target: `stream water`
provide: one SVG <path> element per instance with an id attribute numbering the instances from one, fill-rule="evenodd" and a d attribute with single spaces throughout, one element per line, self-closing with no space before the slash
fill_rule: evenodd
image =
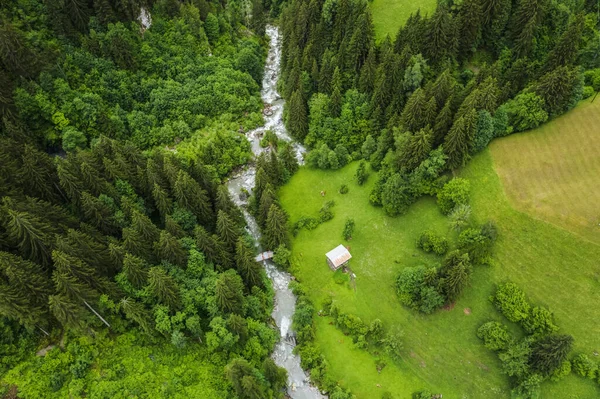
<path id="1" fill-rule="evenodd" d="M 325 398 L 318 389 L 311 385 L 307 373 L 300 367 L 300 357 L 293 354 L 293 350 L 296 345 L 294 333 L 291 328 L 292 320 L 295 310 L 296 299 L 289 287 L 292 276 L 288 273 L 280 270 L 270 261 L 263 261 L 267 275 L 271 279 L 275 293 L 275 305 L 272 315 L 280 332 L 280 339 L 275 348 L 272 357 L 278 366 L 284 367 L 288 374 L 288 395 L 294 399 L 320 399 Z M 292 142 L 299 162 L 302 162 L 302 156 L 305 151 L 304 147 L 291 139 L 286 130 L 282 119 L 284 102 L 277 91 L 277 83 L 280 71 L 281 49 L 280 34 L 278 28 L 273 26 L 267 26 L 266 32 L 270 40 L 270 46 L 267 58 L 261 93 L 265 108 L 265 125 L 249 132 L 246 135 L 251 144 L 255 157 L 267 149 L 262 149 L 259 143 L 265 131 L 271 130 L 281 139 Z M 256 171 L 254 164 L 250 163 L 246 168 L 232 177 L 228 183 L 229 192 L 238 206 L 248 205 L 242 189 L 250 192 L 254 184 L 254 179 Z M 260 232 L 255 220 L 248 212 L 244 210 L 249 232 L 254 238 L 259 252 Z"/>

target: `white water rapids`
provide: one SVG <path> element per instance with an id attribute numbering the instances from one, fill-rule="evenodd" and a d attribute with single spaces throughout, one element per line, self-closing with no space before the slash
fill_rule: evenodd
<path id="1" fill-rule="evenodd" d="M 288 395 L 294 399 L 320 399 L 325 398 L 318 389 L 310 384 L 309 377 L 300 365 L 300 357 L 293 354 L 293 350 L 296 345 L 294 333 L 291 328 L 292 320 L 295 310 L 296 299 L 288 285 L 293 277 L 288 273 L 278 270 L 271 261 L 263 262 L 267 275 L 271 279 L 275 293 L 275 304 L 272 316 L 280 331 L 280 339 L 275 348 L 272 357 L 278 366 L 285 368 L 288 374 Z M 270 46 L 267 58 L 261 93 L 263 101 L 266 105 L 265 125 L 249 132 L 246 135 L 251 144 L 255 157 L 265 150 L 259 144 L 265 131 L 271 130 L 280 138 L 287 141 L 292 141 L 286 130 L 282 119 L 284 102 L 277 91 L 277 83 L 280 71 L 281 49 L 280 34 L 278 28 L 271 26 L 267 26 L 266 32 L 270 39 Z M 245 196 L 240 196 L 243 188 L 250 192 L 254 184 L 254 179 L 256 171 L 254 164 L 249 164 L 244 170 L 232 177 L 228 183 L 229 192 L 238 206 L 247 205 Z M 259 246 L 260 232 L 255 220 L 248 212 L 244 210 L 245 216 L 250 234 L 254 237 L 257 247 Z M 301 163 L 304 147 L 297 143 L 293 143 L 297 157 Z"/>

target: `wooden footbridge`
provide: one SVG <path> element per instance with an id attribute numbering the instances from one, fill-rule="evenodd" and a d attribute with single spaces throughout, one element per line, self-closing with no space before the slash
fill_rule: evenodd
<path id="1" fill-rule="evenodd" d="M 257 262 L 261 262 L 273 258 L 274 254 L 273 251 L 267 251 L 257 255 L 255 259 Z"/>

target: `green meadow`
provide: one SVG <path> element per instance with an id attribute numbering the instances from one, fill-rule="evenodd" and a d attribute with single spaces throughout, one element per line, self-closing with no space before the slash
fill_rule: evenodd
<path id="1" fill-rule="evenodd" d="M 379 374 L 375 365 L 376 357 L 353 346 L 351 338 L 340 332 L 327 317 L 317 317 L 317 342 L 328 361 L 331 375 L 353 391 L 360 398 L 377 398 L 385 391 L 393 392 L 395 398 L 408 398 L 412 392 L 426 388 L 450 398 L 506 398 L 510 396 L 509 379 L 500 372 L 496 354 L 487 350 L 476 336 L 476 329 L 487 320 L 502 318 L 488 300 L 497 283 L 510 279 L 522 287 L 533 304 L 548 306 L 553 312 L 561 331 L 575 337 L 575 352 L 592 353 L 600 348 L 600 329 L 597 306 L 600 296 L 600 247 L 552 224 L 537 219 L 514 208 L 506 195 L 489 150 L 484 150 L 460 174 L 472 182 L 471 204 L 476 222 L 494 220 L 500 230 L 494 256 L 495 264 L 489 267 L 476 266 L 470 285 L 452 309 L 445 309 L 428 316 L 419 314 L 400 305 L 396 297 L 394 286 L 396 276 L 402 268 L 438 262 L 440 258 L 420 252 L 414 243 L 422 231 L 430 228 L 455 240 L 448 227 L 448 221 L 437 208 L 434 198 L 423 198 L 411 207 L 406 215 L 395 218 L 387 217 L 382 210 L 369 204 L 368 197 L 376 176 L 373 172 L 364 186 L 358 186 L 353 176 L 359 163 L 353 163 L 338 171 L 315 170 L 304 167 L 279 192 L 282 205 L 289 212 L 292 223 L 304 215 L 316 216 L 324 201 L 335 200 L 334 218 L 311 231 L 302 230 L 293 241 L 293 273 L 304 285 L 318 309 L 325 298 L 331 296 L 343 312 L 356 314 L 368 323 L 376 318 L 381 319 L 386 327 L 399 326 L 404 332 L 403 360 L 398 363 L 386 358 L 387 365 Z M 571 375 L 559 382 L 544 382 L 542 392 L 544 398 L 592 398 L 600 396 L 600 387 L 592 381 Z M 349 246 L 353 257 L 350 266 L 356 277 L 355 286 L 335 277 L 325 262 L 325 253 L 341 243 Z M 345 242 L 341 235 L 346 218 L 354 218 L 356 226 L 352 241 Z M 350 187 L 346 195 L 337 193 L 343 183 Z M 514 332 L 519 333 L 517 326 L 512 325 Z"/>
<path id="2" fill-rule="evenodd" d="M 401 25 L 403 25 L 410 15 L 420 9 L 422 15 L 428 14 L 429 15 L 435 10 L 436 4 L 436 0 L 419 0 L 415 1 L 397 0 L 373 0 L 370 4 L 376 35 L 379 41 L 389 34 L 393 40 L 397 32 Z"/>

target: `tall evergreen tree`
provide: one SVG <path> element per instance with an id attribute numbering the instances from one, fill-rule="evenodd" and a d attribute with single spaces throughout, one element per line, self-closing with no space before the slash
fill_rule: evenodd
<path id="1" fill-rule="evenodd" d="M 178 239 L 166 231 L 161 231 L 159 240 L 153 244 L 157 258 L 165 260 L 173 264 L 181 267 L 185 267 L 187 260 L 187 255 Z"/>
<path id="2" fill-rule="evenodd" d="M 210 202 L 206 192 L 201 187 L 189 174 L 182 170 L 180 170 L 177 176 L 174 188 L 174 194 L 179 204 L 192 212 L 201 224 L 210 228 L 214 225 L 214 215 L 210 205 Z"/>
<path id="3" fill-rule="evenodd" d="M 234 253 L 237 241 L 241 235 L 241 232 L 238 227 L 228 215 L 224 211 L 219 211 L 217 218 L 217 233 L 219 237 L 223 242 L 226 246 L 230 253 Z"/>
<path id="4" fill-rule="evenodd" d="M 572 336 L 568 335 L 550 335 L 536 342 L 533 346 L 530 361 L 534 369 L 547 376 L 560 367 L 562 363 L 566 360 L 568 355 L 571 350 L 574 340 Z"/>
<path id="5" fill-rule="evenodd" d="M 281 244 L 289 248 L 290 245 L 287 224 L 287 215 L 278 205 L 274 204 L 270 207 L 266 223 L 266 226 L 263 237 L 264 244 L 265 248 L 274 249 L 278 248 Z"/>
<path id="6" fill-rule="evenodd" d="M 220 274 L 215 283 L 215 293 L 217 305 L 222 312 L 229 313 L 243 314 L 244 297 L 243 292 L 244 285 L 240 276 L 234 270 L 230 269 Z"/>
<path id="7" fill-rule="evenodd" d="M 302 142 L 308 132 L 308 120 L 306 103 L 300 91 L 296 90 L 292 95 L 289 102 L 287 125 L 289 130 L 293 137 Z"/>
<path id="8" fill-rule="evenodd" d="M 464 165 L 468 159 L 471 147 L 475 134 L 477 114 L 475 110 L 473 109 L 464 116 L 460 116 L 454 123 L 445 138 L 444 143 L 444 151 L 448 158 L 447 163 L 450 168 L 457 168 Z"/>
<path id="9" fill-rule="evenodd" d="M 176 283 L 172 277 L 168 275 L 162 267 L 156 266 L 149 269 L 148 274 L 148 286 L 150 291 L 159 301 L 159 302 L 168 306 L 173 310 L 176 310 L 179 306 L 180 302 L 179 289 Z"/>
<path id="10" fill-rule="evenodd" d="M 124 257 L 123 262 L 123 270 L 128 280 L 134 287 L 139 289 L 146 283 L 148 274 L 146 264 L 142 259 L 135 256 L 131 254 L 127 253 Z"/>
<path id="11" fill-rule="evenodd" d="M 255 261 L 254 256 L 250 248 L 248 248 L 244 240 L 241 237 L 236 244 L 236 254 L 235 258 L 236 262 L 236 268 L 243 279 L 247 287 L 250 289 L 254 286 L 262 286 L 262 281 L 261 266 Z"/>

